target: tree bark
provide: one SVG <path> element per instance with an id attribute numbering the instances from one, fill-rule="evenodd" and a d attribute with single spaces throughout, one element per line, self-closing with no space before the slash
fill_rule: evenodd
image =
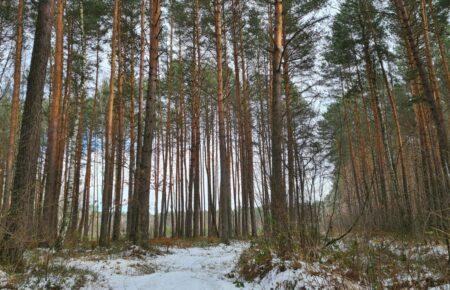
<path id="1" fill-rule="evenodd" d="M 76 232 L 78 224 L 79 208 L 79 198 L 81 183 L 81 167 L 83 147 L 84 125 L 84 109 L 86 94 L 86 89 L 85 84 L 86 78 L 85 74 L 87 57 L 87 47 L 84 26 L 84 12 L 83 5 L 80 3 L 80 18 L 82 34 L 81 39 L 82 45 L 81 66 L 80 89 L 78 103 L 78 124 L 76 140 L 75 159 L 74 187 L 72 194 L 72 209 L 71 220 L 68 235 L 76 241 L 78 240 L 79 236 L 76 236 Z"/>
<path id="2" fill-rule="evenodd" d="M 194 212 L 193 221 L 193 236 L 196 237 L 200 234 L 200 171 L 200 30 L 199 7 L 199 0 L 195 0 L 194 9 L 194 29 L 193 33 L 194 43 L 193 53 L 194 57 L 193 62 L 194 83 L 193 90 L 193 117 L 192 130 L 193 138 L 192 142 L 193 178 Z"/>
<path id="3" fill-rule="evenodd" d="M 142 139 L 143 111 L 142 113 L 143 101 L 143 97 L 144 67 L 145 49 L 146 45 L 145 32 L 145 6 L 146 2 L 145 0 L 141 0 L 140 9 L 140 46 L 139 69 L 138 92 L 138 117 L 137 124 L 136 157 L 134 175 L 133 193 L 129 199 L 129 210 L 131 211 L 130 216 L 129 237 L 133 242 L 137 242 L 138 224 L 138 196 L 136 195 L 137 181 L 139 171 L 138 170 L 139 162 L 141 155 Z"/>
<path id="4" fill-rule="evenodd" d="M 129 238 L 131 234 L 131 228 L 133 212 L 134 181 L 135 171 L 136 154 L 135 147 L 136 143 L 135 132 L 135 52 L 134 48 L 131 48 L 130 88 L 130 107 L 129 111 L 130 129 L 129 135 L 130 137 L 130 146 L 128 184 L 128 202 L 127 213 L 126 236 Z"/>
<path id="5" fill-rule="evenodd" d="M 115 130 L 116 136 L 115 148 L 116 152 L 115 186 L 114 193 L 114 217 L 113 224 L 112 241 L 118 241 L 120 237 L 120 232 L 122 212 L 122 176 L 123 162 L 124 132 L 124 98 L 123 94 L 124 80 L 124 67 L 123 52 L 121 48 L 119 48 L 119 69 L 118 92 L 115 105 L 117 114 Z"/>
<path id="6" fill-rule="evenodd" d="M 89 222 L 90 190 L 91 184 L 92 168 L 92 148 L 93 136 L 95 123 L 95 119 L 92 115 L 89 125 L 89 132 L 87 148 L 87 156 L 85 178 L 85 182 L 83 194 L 83 205 L 82 214 L 79 226 L 79 235 L 83 234 L 82 235 L 84 240 L 88 240 Z M 95 84 L 93 104 L 92 111 L 96 114 L 98 93 L 99 69 L 99 58 L 100 42 L 100 38 L 97 31 L 96 59 L 96 65 Z"/>
<path id="7" fill-rule="evenodd" d="M 7 214 L 6 223 L 6 230 L 0 246 L 0 258 L 3 263 L 13 265 L 21 261 L 24 249 L 24 245 L 28 242 L 26 232 L 29 218 L 33 216 L 33 212 L 26 212 L 30 207 L 30 200 L 34 193 L 36 178 L 37 163 L 39 152 L 41 124 L 42 103 L 48 59 L 50 54 L 50 45 L 52 24 L 51 5 L 51 0 L 40 0 L 38 4 L 38 12 L 30 69 L 27 86 L 27 91 L 24 108 L 19 142 L 17 159 L 12 190 L 12 195 L 11 206 Z"/>
<path id="8" fill-rule="evenodd" d="M 22 56 L 23 38 L 23 20 L 24 0 L 19 0 L 18 5 L 16 39 L 14 71 L 14 80 L 11 111 L 10 120 L 10 125 L 6 163 L 6 173 L 5 186 L 3 198 L 2 210 L 6 212 L 9 208 L 10 202 L 10 193 L 13 177 L 13 166 L 16 150 L 15 146 L 17 129 L 19 118 L 20 93 L 21 75 Z"/>
<path id="9" fill-rule="evenodd" d="M 219 142 L 220 150 L 220 192 L 219 209 L 220 213 L 219 234 L 222 241 L 228 242 L 231 234 L 231 226 L 229 223 L 229 215 L 232 213 L 228 212 L 229 207 L 228 203 L 230 200 L 230 175 L 228 152 L 226 144 L 225 120 L 225 116 L 223 100 L 223 61 L 222 57 L 223 53 L 222 48 L 222 0 L 214 0 L 214 17 L 215 29 L 216 47 L 217 79 L 218 89 L 217 93 L 218 105 Z"/>
<path id="10" fill-rule="evenodd" d="M 114 0 L 113 25 L 113 29 L 111 41 L 111 67 L 109 85 L 109 95 L 107 103 L 106 113 L 105 144 L 105 163 L 103 183 L 102 205 L 101 224 L 99 243 L 100 246 L 108 246 L 110 241 L 109 234 L 109 227 L 110 229 L 109 218 L 112 199 L 114 163 L 113 157 L 114 153 L 112 144 L 113 142 L 113 113 L 115 94 L 115 87 L 117 50 L 119 39 L 118 32 L 120 25 L 120 10 L 121 0 Z"/>
<path id="11" fill-rule="evenodd" d="M 283 128 L 282 97 L 282 75 L 281 71 L 283 47 L 282 40 L 283 14 L 283 0 L 275 0 L 275 18 L 274 16 L 275 23 L 274 27 L 272 59 L 273 63 L 272 97 L 271 120 L 272 130 L 271 135 L 272 149 L 271 147 L 272 163 L 271 190 L 271 203 L 273 226 L 273 234 L 278 246 L 278 250 L 282 257 L 290 251 L 290 235 L 283 175 L 282 172 L 282 142 L 283 138 L 282 134 Z"/>
<path id="12" fill-rule="evenodd" d="M 139 200 L 138 211 L 138 239 L 141 244 L 146 245 L 149 237 L 149 197 L 151 170 L 151 161 L 153 149 L 152 147 L 156 121 L 155 110 L 155 106 L 157 94 L 157 74 L 159 50 L 160 31 L 161 31 L 160 21 L 161 13 L 160 0 L 151 0 L 151 6 L 150 55 L 150 63 L 148 87 L 146 103 L 145 127 L 144 131 L 143 142 L 141 149 L 141 154 L 138 167 L 138 175 L 135 194 Z"/>
<path id="13" fill-rule="evenodd" d="M 170 166 L 169 171 L 171 176 L 172 168 L 171 170 L 172 159 L 169 159 L 170 152 L 171 148 L 171 105 L 173 90 L 173 17 L 172 12 L 169 17 L 170 24 L 169 41 L 169 52 L 167 68 L 167 85 L 168 89 L 167 98 L 166 119 L 165 138 L 164 146 L 163 173 L 162 197 L 161 216 L 159 227 L 159 236 L 165 237 L 166 233 L 165 231 L 167 220 L 168 205 L 169 203 L 167 196 L 167 180 L 168 160 L 170 160 Z M 171 179 L 169 176 L 169 189 L 171 185 Z M 170 188 L 169 190 L 169 197 L 170 195 Z"/>
<path id="14" fill-rule="evenodd" d="M 289 51 L 287 50 L 286 29 L 286 25 L 283 21 L 283 44 L 284 48 L 283 59 L 284 57 L 283 66 L 283 75 L 285 91 L 286 101 L 286 105 L 287 141 L 288 185 L 288 206 L 289 222 L 291 227 L 295 228 L 296 217 L 295 216 L 294 193 L 294 183 L 295 179 L 294 164 L 294 141 L 293 124 L 291 108 L 292 108 L 292 100 L 290 90 L 289 60 Z"/>

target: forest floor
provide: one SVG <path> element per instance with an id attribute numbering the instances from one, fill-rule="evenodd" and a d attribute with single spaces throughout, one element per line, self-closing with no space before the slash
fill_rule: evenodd
<path id="1" fill-rule="evenodd" d="M 10 276 L 0 270 L 0 288 L 5 287 L 24 289 L 162 289 L 233 289 L 240 286 L 239 281 L 233 278 L 232 272 L 242 251 L 250 245 L 246 242 L 234 242 L 229 245 L 221 244 L 215 244 L 211 245 L 206 243 L 189 247 L 184 245 L 170 246 L 155 246 L 147 250 L 132 245 L 123 250 L 113 249 L 108 251 L 92 250 L 68 250 L 61 253 L 52 253 L 46 250 L 39 250 L 28 252 L 26 258 L 31 266 L 24 275 Z"/>
<path id="2" fill-rule="evenodd" d="M 294 255 L 288 260 L 279 259 L 274 253 L 260 242 L 249 242 L 235 241 L 227 245 L 206 240 L 194 243 L 181 241 L 177 242 L 167 239 L 155 243 L 147 250 L 132 245 L 120 245 L 107 250 L 80 248 L 56 252 L 40 249 L 26 252 L 27 270 L 21 274 L 7 274 L 0 270 L 0 288 L 23 289 L 213 289 L 346 289 L 392 288 L 397 289 L 406 287 L 425 288 L 433 286 L 437 289 L 450 289 L 450 280 L 446 269 L 445 252 L 441 245 L 412 246 L 387 240 L 372 240 L 365 242 L 361 240 L 341 241 L 312 259 L 301 255 Z"/>
<path id="3" fill-rule="evenodd" d="M 307 248 L 295 247 L 287 259 L 281 259 L 277 257 L 271 245 L 263 241 L 255 243 L 242 254 L 238 264 L 240 276 L 251 281 L 260 281 L 267 284 L 266 280 L 271 280 L 269 285 L 277 289 L 411 289 L 439 289 L 450 290 L 450 265 L 448 261 L 447 251 L 444 245 L 426 241 L 393 239 L 385 236 L 381 238 L 355 236 L 341 240 L 325 248 L 321 246 Z"/>

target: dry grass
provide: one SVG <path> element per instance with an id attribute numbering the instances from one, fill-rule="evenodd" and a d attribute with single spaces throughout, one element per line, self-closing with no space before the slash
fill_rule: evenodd
<path id="1" fill-rule="evenodd" d="M 326 265 L 333 265 L 330 270 L 351 280 L 367 286 L 379 288 L 385 287 L 393 289 L 398 289 L 407 287 L 424 288 L 441 285 L 450 282 L 450 269 L 447 263 L 445 254 L 440 251 L 436 251 L 436 246 L 423 244 L 409 239 L 402 241 L 383 238 L 376 238 L 368 240 L 353 237 L 326 249 L 321 253 L 320 262 Z"/>
<path id="2" fill-rule="evenodd" d="M 7 283 L 3 285 L 0 285 L 0 288 L 13 289 L 21 288 L 30 289 L 79 289 L 83 287 L 87 281 L 95 281 L 99 278 L 96 273 L 86 270 L 68 266 L 64 263 L 65 259 L 60 257 L 57 257 L 56 254 L 48 250 L 38 249 L 31 251 L 27 251 L 25 255 L 25 262 L 24 271 L 20 272 L 11 271 L 11 272 L 4 269 L 7 274 Z"/>
<path id="3" fill-rule="evenodd" d="M 171 238 L 162 237 L 158 238 L 154 238 L 149 241 L 150 246 L 155 246 L 168 248 L 173 247 L 181 248 L 198 247 L 204 247 L 217 245 L 221 242 L 218 238 L 214 237 L 202 237 L 186 239 L 178 238 Z"/>
<path id="4" fill-rule="evenodd" d="M 259 240 L 241 255 L 237 269 L 239 276 L 248 281 L 253 281 L 264 276 L 273 269 L 285 265 L 295 270 L 296 266 L 301 267 L 305 263 L 312 265 L 317 265 L 321 272 L 330 273 L 335 277 L 365 287 L 377 289 L 382 288 L 394 289 L 415 288 L 421 289 L 450 283 L 450 269 L 446 259 L 446 254 L 441 245 L 428 244 L 410 238 L 402 240 L 398 239 L 379 238 L 364 239 L 353 236 L 324 249 L 317 247 L 296 247 L 287 259 L 289 263 L 280 262 L 276 257 L 274 249 L 268 241 Z M 319 276 L 321 273 L 309 273 L 314 276 Z"/>
<path id="5" fill-rule="evenodd" d="M 241 255 L 239 259 L 238 266 L 238 271 L 241 277 L 248 281 L 252 281 L 258 278 L 262 278 L 269 272 L 273 269 L 274 265 L 272 264 L 273 256 L 273 251 L 271 247 L 268 243 L 262 241 L 258 241 L 252 245 L 249 249 L 245 250 Z"/>

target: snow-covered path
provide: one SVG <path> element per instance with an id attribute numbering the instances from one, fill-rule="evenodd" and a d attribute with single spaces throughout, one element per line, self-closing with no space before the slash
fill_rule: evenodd
<path id="1" fill-rule="evenodd" d="M 144 259 L 116 258 L 95 261 L 81 260 L 73 260 L 69 263 L 76 268 L 87 269 L 98 274 L 98 280 L 85 285 L 85 289 L 181 289 L 185 290 L 194 289 L 237 289 L 233 279 L 227 278 L 226 275 L 232 271 L 238 259 L 240 254 L 248 245 L 247 243 L 234 243 L 230 245 L 222 245 L 200 248 L 195 247 L 183 249 L 177 248 L 170 248 L 168 254 L 148 257 Z"/>

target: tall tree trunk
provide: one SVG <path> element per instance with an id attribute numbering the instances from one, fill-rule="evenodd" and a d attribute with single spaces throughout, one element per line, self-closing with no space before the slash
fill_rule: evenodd
<path id="1" fill-rule="evenodd" d="M 114 174 L 114 162 L 113 157 L 114 153 L 112 144 L 113 142 L 113 112 L 115 95 L 116 63 L 118 42 L 120 38 L 118 32 L 120 25 L 120 10 L 121 0 L 114 0 L 113 25 L 113 29 L 111 41 L 111 65 L 109 85 L 109 95 L 107 103 L 106 113 L 105 144 L 105 165 L 103 183 L 102 205 L 101 224 L 99 243 L 100 246 L 105 246 L 109 245 L 109 218 L 111 207 Z"/>
<path id="2" fill-rule="evenodd" d="M 159 50 L 161 8 L 160 5 L 160 0 L 151 0 L 151 6 L 150 55 L 150 63 L 148 87 L 146 105 L 145 125 L 143 141 L 140 158 L 138 166 L 138 177 L 136 181 L 136 193 L 139 200 L 138 211 L 138 219 L 139 233 L 138 238 L 141 243 L 145 244 L 149 237 L 149 197 L 151 170 L 151 162 L 153 147 L 153 137 L 155 129 L 156 120 L 155 111 L 155 106 L 157 95 L 157 74 Z"/>
<path id="3" fill-rule="evenodd" d="M 66 163 L 72 160 L 72 154 L 69 152 L 70 144 L 73 132 L 69 130 L 71 107 L 71 97 L 72 81 L 73 65 L 72 67 L 74 53 L 73 52 L 74 39 L 73 35 L 74 27 L 73 28 L 74 22 L 72 18 L 68 18 L 68 47 L 66 69 L 66 74 L 64 90 L 64 97 L 62 101 L 62 109 L 59 120 L 57 152 L 57 160 L 58 160 L 56 172 L 56 179 L 55 200 L 59 200 L 60 193 L 62 184 L 64 183 L 64 195 L 63 216 L 60 228 L 65 230 L 67 224 L 66 217 L 68 205 L 68 189 L 69 191 L 67 168 L 70 168 L 70 164 Z M 58 203 L 55 206 L 55 211 L 49 216 L 53 219 L 52 222 L 55 226 L 56 238 L 54 245 L 57 246 L 63 241 L 63 232 L 61 229 L 58 233 Z M 63 177 L 63 167 L 66 169 Z"/>
<path id="4" fill-rule="evenodd" d="M 10 202 L 10 193 L 13 177 L 13 166 L 16 150 L 15 146 L 17 129 L 18 126 L 19 116 L 21 73 L 22 59 L 23 35 L 23 22 L 24 0 L 19 0 L 18 5 L 15 50 L 14 75 L 14 80 L 11 111 L 10 120 L 10 125 L 6 163 L 6 173 L 5 188 L 3 198 L 2 210 L 6 212 L 9 208 Z"/>
<path id="5" fill-rule="evenodd" d="M 135 101 L 135 51 L 133 47 L 131 49 L 131 53 L 130 84 L 130 109 L 129 114 L 130 126 L 130 130 L 129 134 L 130 138 L 129 168 L 128 187 L 128 208 L 127 213 L 126 236 L 129 238 L 131 234 L 131 229 L 133 210 L 134 183 L 136 154 L 135 151 Z"/>
<path id="6" fill-rule="evenodd" d="M 130 215 L 131 220 L 130 221 L 129 237 L 132 241 L 136 242 L 138 237 L 137 238 L 138 228 L 138 200 L 139 198 L 136 194 L 139 161 L 141 156 L 142 139 L 143 111 L 142 113 L 144 86 L 143 88 L 144 76 L 144 63 L 146 43 L 145 30 L 145 6 L 146 2 L 145 0 L 141 0 L 140 9 L 140 46 L 139 69 L 138 92 L 138 117 L 137 124 L 136 157 L 136 167 L 134 171 L 134 175 L 133 194 L 130 199 L 129 202 L 131 212 Z"/>
<path id="7" fill-rule="evenodd" d="M 288 217 L 285 192 L 282 171 L 282 133 L 283 129 L 282 96 L 282 75 L 281 71 L 283 47 L 282 40 L 283 14 L 283 0 L 275 0 L 275 25 L 274 27 L 272 59 L 273 63 L 272 99 L 271 118 L 271 137 L 272 147 L 271 152 L 272 158 L 271 195 L 271 203 L 273 226 L 273 233 L 278 245 L 278 249 L 282 257 L 290 250 L 290 234 L 288 222 Z"/>
<path id="8" fill-rule="evenodd" d="M 165 138 L 164 146 L 165 146 L 164 152 L 163 167 L 163 179 L 162 194 L 161 217 L 159 227 L 159 236 L 165 237 L 165 229 L 167 221 L 168 204 L 169 204 L 167 196 L 167 178 L 168 162 L 172 163 L 172 159 L 169 159 L 170 152 L 171 148 L 170 142 L 171 138 L 171 103 L 173 91 L 173 69 L 172 65 L 173 61 L 173 17 L 172 12 L 169 17 L 170 24 L 169 41 L 169 52 L 167 68 L 167 85 L 168 89 L 167 98 L 166 119 Z M 169 189 L 171 182 L 170 177 L 169 178 Z M 169 168 L 170 175 L 172 170 Z"/>
<path id="9" fill-rule="evenodd" d="M 30 69 L 27 86 L 27 91 L 21 127 L 17 159 L 12 190 L 12 195 L 11 206 L 7 214 L 6 223 L 6 230 L 0 246 L 0 258 L 3 263 L 14 265 L 21 260 L 24 249 L 24 245 L 29 242 L 27 232 L 27 226 L 29 219 L 34 213 L 28 212 L 30 200 L 34 193 L 36 177 L 37 164 L 39 152 L 41 124 L 42 103 L 48 59 L 50 54 L 50 46 L 52 23 L 52 18 L 50 6 L 51 0 L 40 0 L 38 4 L 38 12 Z"/>
<path id="10" fill-rule="evenodd" d="M 223 99 L 223 63 L 222 54 L 223 56 L 222 47 L 222 0 L 214 0 L 214 17 L 215 27 L 216 49 L 217 76 L 218 90 L 217 94 L 218 104 L 218 111 L 220 158 L 220 198 L 219 202 L 220 220 L 219 233 L 222 241 L 226 242 L 229 240 L 231 233 L 231 226 L 229 223 L 229 215 L 232 214 L 228 211 L 230 198 L 230 173 L 228 153 L 226 145 L 225 118 Z"/>
<path id="11" fill-rule="evenodd" d="M 64 33 L 63 29 L 64 5 L 65 0 L 59 0 L 56 22 L 55 58 L 55 62 L 52 79 L 52 98 L 50 108 L 50 113 L 48 129 L 47 155 L 46 162 L 46 177 L 44 206 L 43 209 L 44 213 L 42 224 L 43 227 L 42 236 L 50 246 L 55 241 L 57 234 L 57 219 L 58 207 L 59 187 L 57 186 L 58 178 L 57 166 L 58 148 L 59 141 L 58 139 L 61 104 L 63 69 L 63 42 Z"/>
<path id="12" fill-rule="evenodd" d="M 74 236 L 78 224 L 79 206 L 80 181 L 81 177 L 81 172 L 82 152 L 83 146 L 82 144 L 84 132 L 83 116 L 84 100 L 84 93 L 83 91 L 79 93 L 78 102 L 78 122 L 76 139 L 75 144 L 75 157 L 74 184 L 72 194 L 72 200 L 71 217 L 68 232 L 68 236 L 73 239 L 78 238 Z"/>
<path id="13" fill-rule="evenodd" d="M 63 193 L 63 202 L 62 215 L 57 238 L 54 244 L 55 248 L 60 248 L 64 238 L 64 234 L 68 223 L 68 217 L 67 219 L 69 204 L 69 199 L 70 183 L 72 172 L 72 163 L 74 158 L 73 154 L 67 153 L 65 157 L 64 164 L 64 171 L 63 182 L 64 186 Z M 69 136 L 68 141 L 66 144 L 65 152 L 69 152 L 71 144 L 71 140 L 70 140 L 72 136 Z"/>
<path id="14" fill-rule="evenodd" d="M 376 87 L 376 77 L 369 45 L 369 40 L 367 35 L 363 35 L 363 49 L 367 82 L 369 87 L 370 102 L 374 120 L 375 132 L 375 144 L 379 177 L 380 181 L 381 194 L 380 198 L 382 206 L 381 211 L 383 215 L 382 217 L 384 225 L 385 227 L 388 223 L 386 214 L 388 213 L 388 197 L 386 175 L 385 171 L 386 167 L 385 153 L 387 149 L 384 143 L 384 128 L 378 94 Z"/>
<path id="15" fill-rule="evenodd" d="M 214 176 L 211 172 L 212 163 L 213 161 L 211 157 L 211 151 L 214 152 L 213 143 L 211 145 L 211 137 L 213 136 L 212 127 L 214 127 L 213 122 L 214 118 L 214 114 L 212 109 L 213 103 L 211 100 L 208 100 L 209 104 L 207 106 L 211 108 L 206 108 L 205 125 L 206 148 L 205 151 L 205 163 L 207 178 L 208 186 L 208 236 L 217 236 L 218 234 L 216 218 L 215 199 L 213 195 L 214 189 Z M 210 111 L 212 112 L 210 117 L 209 115 Z"/>
<path id="16" fill-rule="evenodd" d="M 95 118 L 91 116 L 89 127 L 89 132 L 87 148 L 87 156 L 85 178 L 85 182 L 83 194 L 83 206 L 81 219 L 79 227 L 79 235 L 83 234 L 83 239 L 87 240 L 88 236 L 89 224 L 89 215 L 90 197 L 90 193 L 92 170 L 92 149 L 93 137 L 95 122 Z M 98 92 L 99 70 L 99 60 L 100 40 L 99 33 L 97 30 L 96 60 L 96 66 L 95 85 L 92 112 L 96 113 L 97 105 Z M 94 182 L 95 185 L 95 179 Z"/>
<path id="17" fill-rule="evenodd" d="M 113 224 L 112 241 L 118 241 L 120 237 L 120 233 L 122 210 L 122 179 L 123 157 L 124 135 L 124 97 L 123 93 L 124 81 L 124 65 L 123 52 L 121 48 L 119 48 L 119 69 L 118 92 L 115 105 L 117 114 L 115 132 L 116 130 L 116 140 L 115 144 L 116 156 L 115 182 L 114 197 L 114 217 Z"/>
<path id="18" fill-rule="evenodd" d="M 290 226 L 295 229 L 296 216 L 295 218 L 294 192 L 294 180 L 295 176 L 294 167 L 294 144 L 293 123 L 291 110 L 292 106 L 292 100 L 290 90 L 289 60 L 289 52 L 286 47 L 287 43 L 286 38 L 286 25 L 284 21 L 283 26 L 283 45 L 285 50 L 283 54 L 284 61 L 283 62 L 283 75 L 285 90 L 286 101 L 287 143 L 288 182 L 288 210 Z"/>
<path id="19" fill-rule="evenodd" d="M 394 95 L 393 91 L 389 83 L 385 69 L 380 51 L 377 48 L 377 53 L 379 61 L 384 83 L 386 87 L 388 97 L 391 108 L 396 130 L 396 135 L 399 153 L 399 158 L 401 170 L 402 178 L 402 183 L 403 195 L 406 209 L 406 213 L 405 222 L 408 227 L 413 225 L 412 212 L 412 208 L 410 199 L 410 195 L 408 185 L 408 179 L 405 162 L 405 155 L 404 151 L 403 138 L 401 132 L 401 128 L 399 120 L 397 106 Z"/>
<path id="20" fill-rule="evenodd" d="M 242 233 L 243 237 L 248 237 L 248 203 L 247 180 L 247 172 L 245 169 L 246 162 L 245 155 L 245 148 L 244 123 L 242 119 L 242 107 L 243 103 L 241 99 L 241 88 L 239 58 L 239 38 L 238 31 L 241 27 L 239 20 L 241 16 L 240 4 L 238 0 L 233 0 L 233 6 L 234 14 L 233 12 L 232 31 L 233 60 L 234 68 L 234 83 L 236 103 L 235 104 L 238 134 L 238 145 L 239 158 L 237 158 L 238 164 L 240 165 L 241 179 L 239 183 L 241 185 L 242 201 Z"/>
<path id="21" fill-rule="evenodd" d="M 79 236 L 75 236 L 78 223 L 79 209 L 79 199 L 81 179 L 81 168 L 83 145 L 84 127 L 84 106 L 86 94 L 85 81 L 85 75 L 87 56 L 87 46 L 84 28 L 84 15 L 83 4 L 80 2 L 80 18 L 82 34 L 81 38 L 82 46 L 80 88 L 78 106 L 78 124 L 76 140 L 75 166 L 74 183 L 74 187 L 72 195 L 72 207 L 71 220 L 68 235 L 76 240 L 80 237 Z"/>
<path id="22" fill-rule="evenodd" d="M 193 33 L 194 43 L 193 53 L 194 57 L 193 62 L 194 81 L 193 92 L 193 116 L 192 133 L 194 137 L 193 140 L 192 152 L 193 156 L 190 160 L 193 160 L 193 193 L 194 197 L 193 236 L 196 237 L 200 234 L 200 171 L 200 56 L 200 33 L 199 0 L 195 0 L 194 9 L 194 29 Z"/>
<path id="23" fill-rule="evenodd" d="M 160 173 L 160 160 L 162 136 L 162 131 L 160 127 L 158 126 L 156 134 L 157 135 L 156 139 L 156 150 L 154 158 L 155 158 L 155 167 L 154 187 L 155 197 L 154 206 L 155 210 L 154 217 L 154 221 L 153 238 L 157 238 L 159 233 L 158 228 L 159 221 L 160 217 L 159 210 L 159 191 L 160 183 L 159 179 Z M 163 105 L 159 104 L 159 113 L 158 118 L 161 118 L 162 114 L 162 106 Z"/>
<path id="24" fill-rule="evenodd" d="M 242 29 L 240 32 L 241 59 L 242 69 L 243 91 L 243 103 L 244 137 L 245 141 L 244 145 L 245 153 L 245 164 L 244 168 L 246 172 L 246 189 L 248 198 L 250 217 L 251 231 L 251 235 L 255 238 L 257 235 L 257 228 L 255 214 L 255 208 L 254 185 L 253 176 L 254 178 L 253 153 L 253 142 L 252 125 L 253 121 L 252 114 L 250 106 L 250 96 L 248 88 L 247 73 L 244 54 L 243 44 Z"/>

